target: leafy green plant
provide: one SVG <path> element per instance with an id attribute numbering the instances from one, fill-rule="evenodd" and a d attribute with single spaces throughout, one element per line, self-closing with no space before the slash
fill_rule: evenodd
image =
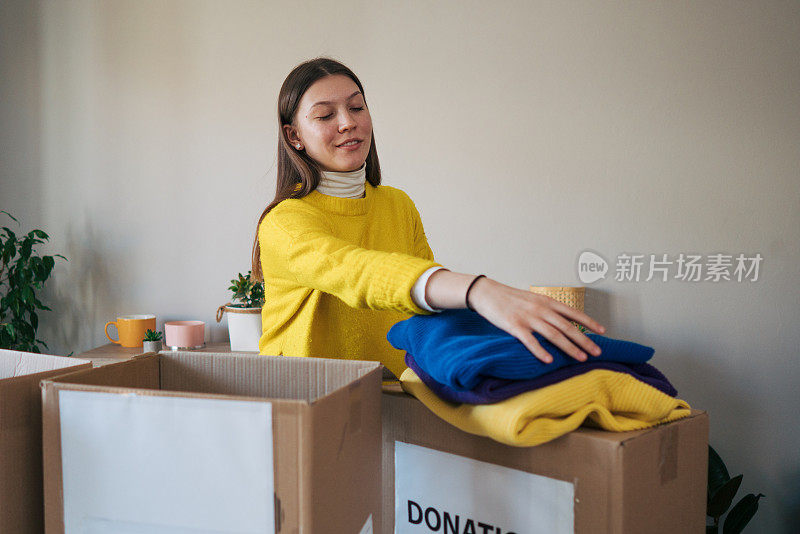
<path id="1" fill-rule="evenodd" d="M 47 348 L 47 343 L 36 338 L 39 322 L 37 310 L 52 310 L 40 301 L 36 296 L 50 275 L 55 263 L 55 257 L 66 258 L 60 254 L 40 256 L 36 250 L 37 246 L 46 242 L 50 236 L 38 228 L 19 236 L 9 228 L 4 226 L 0 232 L 0 348 L 39 353 L 41 345 Z M 5 210 L 0 212 L 14 220 L 19 226 L 19 221 Z"/>
<path id="2" fill-rule="evenodd" d="M 156 331 L 149 329 L 147 329 L 144 336 L 143 341 L 161 341 L 163 336 L 162 332 Z"/>
<path id="3" fill-rule="evenodd" d="M 248 271 L 247 275 L 238 274 L 238 279 L 231 280 L 231 285 L 228 289 L 233 292 L 233 303 L 229 307 L 247 308 L 262 307 L 264 303 L 264 289 L 263 282 L 257 282 L 251 281 L 251 271 Z"/>
<path id="4" fill-rule="evenodd" d="M 714 523 L 706 527 L 707 534 L 715 534 L 719 532 L 720 519 L 730 507 L 742 481 L 743 475 L 731 478 L 726 466 L 716 451 L 709 445 L 707 505 L 707 514 Z M 751 493 L 742 498 L 730 511 L 724 521 L 723 528 L 723 534 L 738 534 L 743 530 L 758 510 L 758 501 L 764 494 L 755 495 Z"/>

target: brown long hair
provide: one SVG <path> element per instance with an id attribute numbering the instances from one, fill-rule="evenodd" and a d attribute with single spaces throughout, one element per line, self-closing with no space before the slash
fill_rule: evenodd
<path id="1" fill-rule="evenodd" d="M 280 202 L 289 198 L 302 198 L 316 189 L 321 178 L 321 170 L 318 164 L 304 152 L 296 150 L 287 139 L 283 126 L 289 124 L 293 124 L 299 102 L 306 90 L 315 82 L 324 77 L 337 74 L 345 75 L 351 78 L 364 96 L 366 107 L 366 95 L 360 80 L 348 67 L 330 57 L 318 57 L 298 65 L 288 74 L 281 87 L 278 98 L 278 121 L 279 129 L 277 153 L 277 178 L 275 198 L 264 210 L 257 223 L 252 253 L 251 279 L 263 282 L 258 234 L 258 229 L 265 216 Z M 381 181 L 381 175 L 375 140 L 374 130 L 366 161 L 366 180 L 373 186 L 378 186 Z M 298 183 L 302 185 L 299 189 L 295 189 Z"/>

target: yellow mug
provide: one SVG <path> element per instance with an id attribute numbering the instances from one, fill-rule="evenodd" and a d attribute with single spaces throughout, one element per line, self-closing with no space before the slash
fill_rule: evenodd
<path id="1" fill-rule="evenodd" d="M 147 329 L 156 330 L 156 317 L 153 315 L 129 315 L 118 317 L 116 321 L 111 321 L 105 324 L 105 334 L 112 343 L 119 344 L 124 347 L 134 348 L 143 346 L 143 339 Z M 110 325 L 116 326 L 119 335 L 119 339 L 115 340 L 110 337 L 108 330 Z"/>

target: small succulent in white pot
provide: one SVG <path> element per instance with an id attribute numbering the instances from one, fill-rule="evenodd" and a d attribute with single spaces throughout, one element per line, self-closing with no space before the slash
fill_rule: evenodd
<path id="1" fill-rule="evenodd" d="M 149 329 L 145 331 L 145 336 L 143 340 L 143 352 L 157 352 L 161 351 L 162 347 L 162 341 L 163 333 Z"/>
<path id="2" fill-rule="evenodd" d="M 223 314 L 228 313 L 228 325 L 231 350 L 238 351 L 259 352 L 258 344 L 262 333 L 261 312 L 264 302 L 264 289 L 263 282 L 256 282 L 251 280 L 251 271 L 245 275 L 239 273 L 237 279 L 233 279 L 228 289 L 233 292 L 232 301 L 219 307 L 216 316 L 217 322 L 221 322 Z"/>

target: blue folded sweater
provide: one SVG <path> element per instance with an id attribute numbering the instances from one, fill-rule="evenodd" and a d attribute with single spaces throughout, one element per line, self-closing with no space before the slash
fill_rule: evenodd
<path id="1" fill-rule="evenodd" d="M 544 349 L 553 356 L 553 361 L 547 364 L 539 360 L 514 336 L 495 326 L 476 312 L 468 309 L 456 309 L 429 315 L 416 315 L 393 325 L 386 336 L 393 347 L 410 353 L 417 364 L 437 382 L 462 391 L 473 389 L 483 378 L 530 379 L 577 362 L 537 332 L 532 333 Z M 640 363 L 649 361 L 655 349 L 633 342 L 615 339 L 592 333 L 585 333 L 589 338 L 601 348 L 601 356 L 588 356 L 590 361 L 594 359 L 630 363 Z"/>

